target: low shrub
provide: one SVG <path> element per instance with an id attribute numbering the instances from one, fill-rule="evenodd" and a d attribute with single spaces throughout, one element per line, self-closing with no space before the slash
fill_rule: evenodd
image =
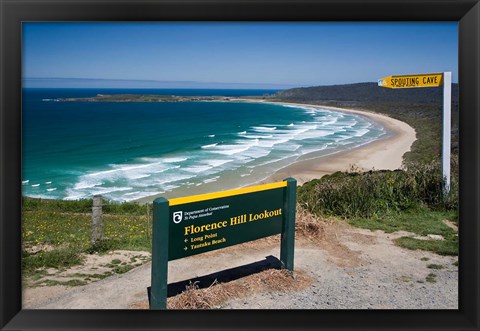
<path id="1" fill-rule="evenodd" d="M 30 254 L 23 251 L 22 266 L 23 272 L 28 274 L 39 268 L 67 268 L 82 263 L 83 259 L 80 253 L 80 251 L 74 248 L 66 248 L 45 252 L 40 252 L 36 254 Z"/>
<path id="2" fill-rule="evenodd" d="M 432 209 L 448 210 L 456 209 L 458 198 L 458 187 L 456 179 L 452 177 L 450 193 L 444 197 L 443 190 L 444 181 L 441 174 L 441 167 L 437 162 L 426 165 L 412 165 L 406 170 L 386 170 L 362 172 L 353 171 L 345 172 L 338 172 L 307 183 L 300 187 L 298 191 L 298 199 L 300 204 L 310 211 L 318 215 L 328 216 L 357 217 L 372 217 L 382 215 L 387 213 L 403 211 L 421 206 L 426 206 Z"/>

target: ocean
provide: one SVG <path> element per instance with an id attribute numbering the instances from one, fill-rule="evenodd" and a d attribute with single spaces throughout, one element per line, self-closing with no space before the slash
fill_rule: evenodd
<path id="1" fill-rule="evenodd" d="M 182 95 L 250 96 L 276 93 L 272 90 L 128 89 L 24 89 L 22 97 L 22 195 L 32 197 L 73 200 L 87 198 L 100 194 L 112 201 L 130 201 L 154 195 L 172 196 L 181 188 L 183 192 L 208 193 L 212 190 L 237 188 L 255 183 L 267 177 L 277 170 L 300 159 L 308 158 L 312 152 L 329 154 L 363 145 L 388 134 L 384 128 L 367 118 L 358 115 L 335 112 L 320 107 L 296 106 L 261 103 L 229 102 L 108 102 L 55 102 L 56 98 L 90 97 L 99 94 L 147 94 Z"/>

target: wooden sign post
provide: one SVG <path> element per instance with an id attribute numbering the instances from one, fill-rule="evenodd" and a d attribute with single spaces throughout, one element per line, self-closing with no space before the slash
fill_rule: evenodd
<path id="1" fill-rule="evenodd" d="M 442 73 L 424 74 L 412 75 L 390 76 L 378 80 L 378 86 L 386 88 L 398 89 L 399 88 L 412 88 L 435 87 L 443 86 L 443 107 L 442 160 L 442 174 L 445 181 L 444 186 L 444 193 L 447 194 L 450 190 L 450 180 L 451 138 L 451 72 L 444 72 Z"/>

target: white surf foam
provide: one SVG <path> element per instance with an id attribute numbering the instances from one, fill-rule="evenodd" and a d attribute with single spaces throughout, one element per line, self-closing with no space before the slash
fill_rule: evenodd
<path id="1" fill-rule="evenodd" d="M 157 170 L 152 172 L 155 173 L 162 173 L 168 171 L 168 170 L 177 169 L 181 167 L 180 165 L 175 165 L 177 166 L 171 166 L 173 167 Z"/>
<path id="2" fill-rule="evenodd" d="M 272 135 L 248 135 L 244 136 L 244 138 L 253 139 L 262 139 L 271 138 L 274 136 Z"/>
<path id="3" fill-rule="evenodd" d="M 133 170 L 142 169 L 153 166 L 151 165 L 153 164 L 142 164 L 140 165 L 130 165 L 126 166 L 118 165 L 110 165 L 115 168 L 114 169 L 106 170 L 101 171 L 92 173 L 85 175 L 87 177 L 111 177 L 106 175 L 110 175 L 113 174 L 115 175 L 123 172 L 124 173 Z"/>
<path id="4" fill-rule="evenodd" d="M 295 156 L 290 155 L 283 157 L 269 160 L 262 163 L 257 164 L 256 166 L 263 166 L 268 165 L 270 164 L 279 162 L 290 158 L 295 158 Z"/>
<path id="5" fill-rule="evenodd" d="M 276 149 L 281 150 L 293 152 L 297 151 L 302 145 L 293 143 L 290 143 L 286 144 L 282 144 L 281 146 L 277 146 Z"/>
<path id="6" fill-rule="evenodd" d="M 361 129 L 359 130 L 353 134 L 353 136 L 358 137 L 364 136 L 366 134 L 371 130 L 365 129 Z"/>
<path id="7" fill-rule="evenodd" d="M 203 183 L 209 183 L 217 181 L 220 177 L 221 176 L 217 176 L 207 179 L 203 180 Z"/>
<path id="8" fill-rule="evenodd" d="M 124 193 L 125 196 L 133 195 L 141 193 L 141 191 L 133 191 L 135 192 Z"/>
<path id="9" fill-rule="evenodd" d="M 225 155 L 229 155 L 229 156 L 241 153 L 246 151 L 255 146 L 259 144 L 259 139 L 251 139 L 253 140 L 245 141 L 238 141 L 238 144 L 232 145 L 220 145 L 214 150 L 212 152 Z"/>
<path id="10" fill-rule="evenodd" d="M 75 190 L 81 190 L 85 189 L 92 188 L 98 185 L 103 185 L 104 183 L 105 182 L 89 178 L 85 176 L 82 176 L 80 180 L 80 182 L 76 183 L 73 188 Z"/>
<path id="11" fill-rule="evenodd" d="M 270 139 L 265 139 L 260 142 L 259 146 L 266 148 L 270 148 L 278 144 L 280 144 L 288 142 L 291 138 L 285 138 L 280 137 L 276 138 Z"/>
<path id="12" fill-rule="evenodd" d="M 205 160 L 204 162 L 212 167 L 217 167 L 222 165 L 234 161 L 230 159 L 221 159 L 223 160 L 217 159 L 208 159 L 210 160 Z"/>
<path id="13" fill-rule="evenodd" d="M 294 140 L 296 141 L 300 141 L 308 139 L 313 139 L 317 138 L 326 137 L 335 133 L 330 131 L 324 130 L 316 130 L 314 131 L 308 131 L 298 135 L 299 136 L 296 136 Z"/>
<path id="14" fill-rule="evenodd" d="M 128 179 L 133 180 L 145 178 L 151 177 L 151 174 L 146 174 L 142 175 L 134 175 L 128 176 Z"/>
<path id="15" fill-rule="evenodd" d="M 277 127 L 273 127 L 259 126 L 253 126 L 252 129 L 257 132 L 269 132 L 273 131 L 277 129 Z"/>
<path id="16" fill-rule="evenodd" d="M 131 201 L 147 197 L 161 194 L 165 192 L 166 191 L 135 191 L 137 192 L 126 193 L 121 197 L 124 199 L 120 199 L 118 200 Z"/>
<path id="17" fill-rule="evenodd" d="M 134 189 L 131 187 L 98 187 L 93 190 L 89 191 L 92 195 L 103 194 L 101 195 L 105 194 L 122 191 L 128 191 Z"/>
<path id="18" fill-rule="evenodd" d="M 193 173 L 177 172 L 172 173 L 165 173 L 160 176 L 151 177 L 147 180 L 143 181 L 138 181 L 131 183 L 131 186 L 135 186 L 136 189 L 141 188 L 147 188 L 152 187 L 165 189 L 165 185 L 169 184 L 183 181 L 192 178 L 196 177 L 197 175 Z"/>
<path id="19" fill-rule="evenodd" d="M 191 166 L 184 168 L 181 169 L 188 172 L 196 173 L 199 173 L 204 172 L 212 168 L 212 166 L 206 165 L 200 165 L 196 166 Z"/>
<path id="20" fill-rule="evenodd" d="M 163 162 L 168 163 L 176 163 L 183 162 L 188 160 L 188 158 L 184 157 L 172 157 L 168 158 L 165 158 L 161 159 Z"/>
<path id="21" fill-rule="evenodd" d="M 201 146 L 202 149 L 205 149 L 212 148 L 218 145 L 218 143 L 213 143 L 215 144 L 210 144 Z"/>

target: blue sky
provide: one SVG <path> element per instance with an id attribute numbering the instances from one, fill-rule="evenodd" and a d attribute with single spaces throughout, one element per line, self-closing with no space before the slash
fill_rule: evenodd
<path id="1" fill-rule="evenodd" d="M 376 82 L 378 78 L 391 75 L 451 71 L 454 82 L 458 82 L 458 24 L 454 22 L 356 23 L 314 22 L 244 23 L 202 22 L 102 23 L 33 23 L 23 23 L 22 67 L 25 86 L 40 87 L 195 87 L 285 88 L 296 86 L 310 86 L 368 82 Z"/>

